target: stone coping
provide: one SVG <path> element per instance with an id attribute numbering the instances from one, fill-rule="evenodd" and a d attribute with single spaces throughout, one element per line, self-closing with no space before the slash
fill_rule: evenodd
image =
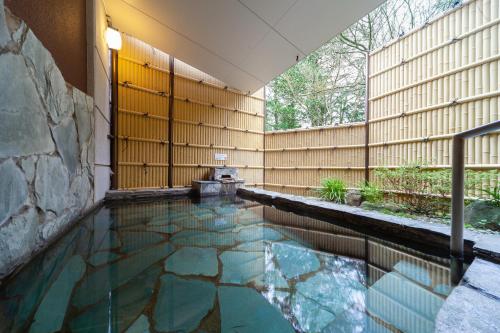
<path id="1" fill-rule="evenodd" d="M 408 241 L 413 244 L 422 246 L 426 249 L 435 250 L 439 252 L 448 251 L 451 228 L 445 225 L 420 221 L 416 219 L 390 215 L 360 208 L 325 201 L 310 197 L 297 196 L 254 188 L 243 187 L 238 189 L 237 194 L 244 198 L 254 200 L 284 210 L 289 211 L 319 219 L 328 222 L 334 219 L 336 224 L 361 231 L 370 234 L 376 234 L 397 240 Z M 464 230 L 464 236 L 466 257 L 471 260 L 476 256 L 500 263 L 500 236 L 492 234 L 485 234 L 468 230 Z M 188 196 L 192 194 L 191 186 L 184 188 L 153 189 L 139 190 L 107 190 L 105 202 L 123 200 L 147 199 L 160 197 L 169 198 Z"/>
<path id="2" fill-rule="evenodd" d="M 486 234 L 465 230 L 465 249 L 473 259 L 472 263 L 466 272 L 459 285 L 455 287 L 442 306 L 437 316 L 435 324 L 435 333 L 496 333 L 500 331 L 500 265 L 495 262 L 500 262 L 500 236 Z M 242 198 L 253 200 L 285 210 L 323 220 L 327 222 L 333 220 L 338 224 L 368 233 L 377 233 L 392 237 L 399 240 L 405 240 L 413 242 L 420 240 L 423 246 L 439 246 L 449 251 L 450 227 L 421 221 L 414 219 L 394 216 L 350 206 L 337 204 L 312 198 L 290 195 L 253 188 L 240 188 L 237 193 Z"/>
<path id="3" fill-rule="evenodd" d="M 109 190 L 106 192 L 105 199 L 106 202 L 112 201 L 125 200 L 146 199 L 151 198 L 171 198 L 185 196 L 189 196 L 192 191 L 191 187 L 187 187 L 185 188 L 178 188 L 156 189 L 127 190 Z"/>
<path id="4" fill-rule="evenodd" d="M 243 198 L 257 201 L 277 208 L 329 222 L 334 220 L 336 224 L 370 234 L 380 235 L 390 240 L 405 241 L 428 250 L 443 253 L 449 249 L 451 230 L 450 226 L 425 222 L 410 218 L 395 216 L 345 205 L 325 201 L 315 198 L 291 195 L 254 188 L 239 188 L 237 194 Z M 485 234 L 468 230 L 464 230 L 464 235 L 466 259 L 471 260 L 477 256 L 491 261 L 500 262 L 500 236 L 492 234 Z"/>
<path id="5" fill-rule="evenodd" d="M 192 180 L 192 183 L 207 184 L 219 184 L 222 182 L 215 180 Z"/>
<path id="6" fill-rule="evenodd" d="M 475 259 L 468 269 L 459 285 L 452 292 L 448 297 L 438 313 L 435 324 L 435 332 L 442 333 L 466 332 L 471 333 L 484 333 L 489 332 L 493 333 L 500 332 L 500 289 L 500 265 L 480 259 Z"/>

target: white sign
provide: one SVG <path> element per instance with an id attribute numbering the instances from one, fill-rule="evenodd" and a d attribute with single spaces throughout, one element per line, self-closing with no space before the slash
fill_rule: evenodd
<path id="1" fill-rule="evenodd" d="M 219 153 L 215 153 L 215 157 L 214 155 L 215 160 L 220 161 L 225 161 L 227 158 L 227 154 Z"/>

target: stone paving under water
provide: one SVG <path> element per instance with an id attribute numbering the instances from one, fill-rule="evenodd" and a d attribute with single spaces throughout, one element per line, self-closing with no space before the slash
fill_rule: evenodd
<path id="1" fill-rule="evenodd" d="M 409 254 L 361 234 L 334 226 L 330 234 L 309 229 L 312 224 L 304 223 L 303 228 L 283 226 L 283 221 L 277 223 L 274 209 L 236 198 L 224 198 L 194 204 L 189 199 L 128 204 L 103 208 L 83 221 L 47 251 L 35 259 L 0 288 L 0 332 L 13 332 L 268 332 L 433 332 L 435 316 L 451 289 L 444 258 L 437 258 L 435 263 L 419 259 L 416 250 Z M 353 252 L 357 246 L 364 255 L 346 257 L 343 252 Z M 317 250 L 329 246 L 338 249 L 337 253 Z M 394 260 L 386 260 L 383 251 L 391 251 Z M 324 236 L 331 240 L 325 244 Z M 270 214 L 275 218 L 263 218 Z M 386 261 L 390 267 L 382 267 Z"/>

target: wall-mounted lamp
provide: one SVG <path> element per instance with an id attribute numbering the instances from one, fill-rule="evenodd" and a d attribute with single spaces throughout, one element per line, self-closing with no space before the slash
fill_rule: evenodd
<path id="1" fill-rule="evenodd" d="M 107 44 L 110 49 L 116 50 L 120 50 L 122 46 L 122 41 L 120 32 L 110 27 L 108 27 L 105 33 L 105 37 Z"/>

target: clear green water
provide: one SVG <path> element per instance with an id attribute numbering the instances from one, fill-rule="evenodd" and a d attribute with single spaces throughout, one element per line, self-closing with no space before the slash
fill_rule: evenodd
<path id="1" fill-rule="evenodd" d="M 3 284 L 0 290 L 0 332 L 303 332 L 432 332 L 436 315 L 450 289 L 448 261 L 373 238 L 335 225 L 288 213 L 237 198 L 226 198 L 193 203 L 189 199 L 128 204 L 103 208 L 80 223 L 48 250 L 36 258 L 13 278 Z"/>

